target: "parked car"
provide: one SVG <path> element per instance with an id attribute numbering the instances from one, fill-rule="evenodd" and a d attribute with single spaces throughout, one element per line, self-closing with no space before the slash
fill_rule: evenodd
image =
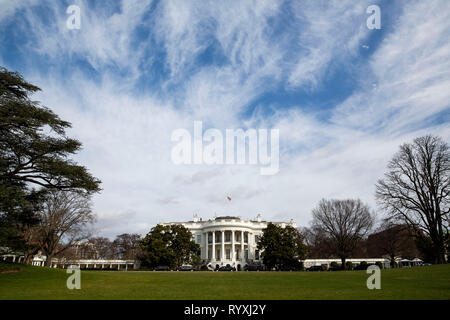
<path id="1" fill-rule="evenodd" d="M 252 264 L 248 265 L 247 264 L 244 268 L 245 271 L 263 271 L 265 270 L 264 266 L 260 265 Z"/>
<path id="2" fill-rule="evenodd" d="M 312 266 L 308 268 L 307 267 L 306 271 L 324 271 L 323 267 L 321 266 Z"/>
<path id="3" fill-rule="evenodd" d="M 340 266 L 337 267 L 335 266 L 331 267 L 329 267 L 328 271 L 338 271 L 342 270 L 342 267 Z"/>
<path id="4" fill-rule="evenodd" d="M 225 266 L 223 266 L 218 269 L 218 271 L 236 271 L 236 268 L 232 267 L 228 264 Z"/>
<path id="5" fill-rule="evenodd" d="M 170 271 L 170 267 L 168 266 L 156 266 L 158 267 L 154 268 L 154 271 Z"/>
<path id="6" fill-rule="evenodd" d="M 182 266 L 177 270 L 180 271 L 194 271 L 194 268 L 191 266 Z"/>

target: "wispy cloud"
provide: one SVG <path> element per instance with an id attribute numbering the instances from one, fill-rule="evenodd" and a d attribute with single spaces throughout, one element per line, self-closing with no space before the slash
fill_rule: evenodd
<path id="1" fill-rule="evenodd" d="M 123 1 L 99 5 L 80 0 L 72 2 L 82 9 L 81 30 L 69 30 L 65 27 L 67 3 L 42 2 L 8 2 L 0 16 L 0 28 L 11 28 L 13 23 L 23 33 L 2 37 L 5 44 L 0 47 L 0 58 L 7 67 L 17 69 L 44 90 L 34 97 L 74 124 L 69 134 L 83 141 L 84 149 L 75 158 L 103 181 L 103 192 L 95 197 L 95 209 L 99 216 L 99 231 L 108 236 L 124 232 L 144 232 L 160 221 L 190 219 L 194 211 L 207 218 L 217 213 L 253 217 L 259 212 L 267 219 L 295 219 L 300 226 L 309 223 L 311 209 L 323 197 L 359 197 L 374 206 L 374 183 L 384 172 L 386 163 L 401 143 L 425 133 L 438 134 L 449 140 L 450 9 L 447 1 L 422 2 L 418 1 L 400 2 L 401 10 L 390 3 L 392 17 L 382 20 L 383 30 L 368 30 L 365 25 L 368 2 L 340 1 L 226 1 Z M 280 172 L 273 176 L 260 176 L 257 166 L 197 166 L 175 165 L 171 162 L 171 132 L 178 128 L 192 129 L 194 120 L 203 120 L 205 127 L 228 128 L 279 128 L 281 141 Z M 343 80 L 351 76 L 352 90 L 342 99 L 333 99 Z M 21 46 L 15 57 L 8 50 L 15 44 Z M 258 105 L 249 113 L 245 112 L 256 100 Z M 264 99 L 267 94 L 274 94 L 276 100 Z M 228 193 L 232 195 L 232 201 L 225 200 Z"/>

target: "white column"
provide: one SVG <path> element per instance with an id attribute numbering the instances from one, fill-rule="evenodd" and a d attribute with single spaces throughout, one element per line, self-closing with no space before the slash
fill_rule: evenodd
<path id="1" fill-rule="evenodd" d="M 245 258 L 244 253 L 245 253 L 244 242 L 244 231 L 241 231 L 241 255 L 240 259 L 243 263 L 245 262 Z"/>
<path id="2" fill-rule="evenodd" d="M 222 262 L 225 261 L 225 245 L 224 241 L 225 239 L 224 234 L 224 230 L 222 230 L 221 235 L 221 258 Z"/>
<path id="3" fill-rule="evenodd" d="M 233 262 L 236 261 L 235 248 L 235 232 L 236 231 L 232 230 L 232 250 L 231 248 L 232 260 Z"/>
<path id="4" fill-rule="evenodd" d="M 248 238 L 247 242 L 248 250 L 248 259 L 251 260 L 249 259 L 254 259 L 254 256 L 252 251 L 253 245 L 253 240 L 252 242 L 253 234 L 249 232 L 248 233 Z"/>
<path id="5" fill-rule="evenodd" d="M 212 234 L 212 255 L 211 260 L 214 261 L 216 260 L 215 255 L 215 231 L 213 231 Z"/>
<path id="6" fill-rule="evenodd" d="M 205 246 L 205 250 L 204 257 L 207 261 L 208 257 L 208 232 L 204 233 L 205 241 L 204 239 Z"/>

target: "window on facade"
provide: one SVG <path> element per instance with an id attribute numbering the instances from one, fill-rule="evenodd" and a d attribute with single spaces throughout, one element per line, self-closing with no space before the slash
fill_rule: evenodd
<path id="1" fill-rule="evenodd" d="M 245 254 L 244 255 L 246 260 L 248 260 L 248 250 L 245 250 Z"/>
<path id="2" fill-rule="evenodd" d="M 255 260 L 259 260 L 259 250 L 255 250 Z"/>
<path id="3" fill-rule="evenodd" d="M 230 260 L 231 255 L 230 254 L 230 249 L 226 249 L 226 259 L 229 260 Z"/>
<path id="4" fill-rule="evenodd" d="M 244 242 L 248 242 L 248 234 L 244 234 Z"/>
<path id="5" fill-rule="evenodd" d="M 208 234 L 208 243 L 212 243 L 212 235 L 210 234 Z"/>
<path id="6" fill-rule="evenodd" d="M 208 256 L 206 258 L 208 259 L 212 257 L 212 250 L 210 249 L 208 249 Z"/>
<path id="7" fill-rule="evenodd" d="M 230 233 L 226 233 L 225 236 L 225 241 L 229 242 L 230 240 L 231 242 L 231 234 Z"/>
<path id="8" fill-rule="evenodd" d="M 197 235 L 197 243 L 201 243 L 201 240 L 202 236 L 201 235 Z"/>

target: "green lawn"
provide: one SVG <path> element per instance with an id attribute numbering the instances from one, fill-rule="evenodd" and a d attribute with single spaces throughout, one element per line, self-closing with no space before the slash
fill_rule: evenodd
<path id="1" fill-rule="evenodd" d="M 0 299 L 435 299 L 450 299 L 450 264 L 434 266 L 387 270 L 381 270 L 381 290 L 367 290 L 366 280 L 369 275 L 362 271 L 318 272 L 163 272 L 141 271 L 81 271 L 81 290 L 70 290 L 65 286 L 68 275 L 65 270 L 26 266 L 20 266 L 23 272 L 9 273 L 0 273 Z"/>

